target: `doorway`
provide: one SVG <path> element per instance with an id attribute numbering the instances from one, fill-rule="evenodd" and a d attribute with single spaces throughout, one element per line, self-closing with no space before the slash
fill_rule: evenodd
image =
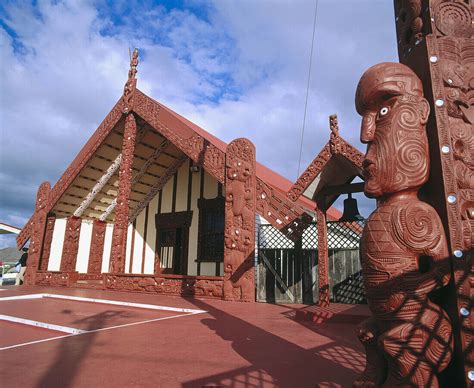
<path id="1" fill-rule="evenodd" d="M 189 229 L 192 219 L 192 211 L 187 212 L 177 212 L 160 214 L 156 215 L 155 219 L 157 234 L 155 252 L 155 273 L 183 275 L 187 274 L 188 249 L 189 235 Z"/>

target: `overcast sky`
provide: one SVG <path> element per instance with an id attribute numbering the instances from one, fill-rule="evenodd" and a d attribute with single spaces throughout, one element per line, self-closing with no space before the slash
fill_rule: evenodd
<path id="1" fill-rule="evenodd" d="M 2 1 L 0 5 L 1 94 L 0 115 L 0 221 L 22 227 L 34 210 L 36 190 L 41 182 L 47 180 L 54 184 L 122 94 L 129 66 L 128 48 L 139 47 L 138 88 L 227 142 L 239 137 L 247 137 L 256 144 L 258 160 L 294 182 L 297 174 L 316 0 L 284 0 L 64 1 L 40 1 L 28 2 Z M 309 95 L 300 171 L 306 167 L 329 139 L 328 116 L 337 112 L 342 135 L 361 151 L 366 149 L 359 141 L 360 119 L 354 108 L 354 92 L 360 76 L 371 65 L 385 61 L 397 61 L 393 3 L 388 0 L 319 0 L 318 4 Z M 372 202 L 362 200 L 358 203 L 365 217 L 371 212 Z M 1 237 L 0 248 L 14 243 L 11 238 Z"/>

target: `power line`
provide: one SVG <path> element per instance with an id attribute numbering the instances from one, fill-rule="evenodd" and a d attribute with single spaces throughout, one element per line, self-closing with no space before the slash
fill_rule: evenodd
<path id="1" fill-rule="evenodd" d="M 298 167 L 296 179 L 298 179 L 300 174 L 302 151 L 303 142 L 305 125 L 307 109 L 308 98 L 309 94 L 310 81 L 312 65 L 314 42 L 315 31 L 317 15 L 318 7 L 319 0 L 315 0 L 315 7 L 313 27 L 311 48 L 309 68 L 307 83 L 306 95 L 303 122 L 301 136 L 300 148 L 299 152 Z"/>

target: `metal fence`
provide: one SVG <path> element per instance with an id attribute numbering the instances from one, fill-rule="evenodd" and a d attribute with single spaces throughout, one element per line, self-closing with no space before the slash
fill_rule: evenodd
<path id="1" fill-rule="evenodd" d="M 316 223 L 310 223 L 298 241 L 294 242 L 285 236 L 273 226 L 264 224 L 259 226 L 258 233 L 257 288 L 257 300 L 265 302 L 288 303 L 315 303 L 318 299 L 318 239 Z M 364 222 L 359 221 L 351 222 L 332 222 L 327 223 L 329 266 L 330 291 L 332 301 L 344 303 L 364 303 L 365 299 L 360 271 L 359 248 L 359 242 Z"/>

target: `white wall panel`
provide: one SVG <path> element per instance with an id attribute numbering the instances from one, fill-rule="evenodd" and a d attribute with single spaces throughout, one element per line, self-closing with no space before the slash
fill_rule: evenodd
<path id="1" fill-rule="evenodd" d="M 110 257 L 111 251 L 112 240 L 113 228 L 113 224 L 107 224 L 105 234 L 104 244 L 104 248 L 102 262 L 102 273 L 105 273 L 109 272 Z"/>
<path id="2" fill-rule="evenodd" d="M 92 231 L 93 225 L 92 221 L 86 220 L 82 220 L 81 224 L 81 228 L 79 240 L 79 244 L 76 262 L 76 271 L 83 273 L 87 273 L 89 257 L 91 241 L 92 237 Z"/>
<path id="3" fill-rule="evenodd" d="M 161 213 L 167 213 L 171 212 L 172 208 L 173 186 L 173 182 L 174 178 L 175 177 L 171 176 L 163 188 L 162 192 Z"/>
<path id="4" fill-rule="evenodd" d="M 49 260 L 48 265 L 48 271 L 60 271 L 60 266 L 63 246 L 64 242 L 66 227 L 66 218 L 56 218 L 53 233 Z"/>
<path id="5" fill-rule="evenodd" d="M 177 187 L 176 200 L 176 206 L 175 211 L 179 212 L 180 211 L 187 211 L 187 203 L 188 183 L 189 167 L 189 163 L 185 162 L 178 171 Z"/>
<path id="6" fill-rule="evenodd" d="M 124 273 L 129 273 L 130 264 L 131 256 L 131 246 L 132 234 L 134 231 L 133 224 L 130 224 L 127 231 L 127 235 L 126 252 L 125 269 Z"/>
<path id="7" fill-rule="evenodd" d="M 141 273 L 142 261 L 143 256 L 142 255 L 143 250 L 144 230 L 144 223 L 145 219 L 146 207 L 136 219 L 136 226 L 135 233 L 133 254 L 132 269 L 132 273 Z"/>
<path id="8" fill-rule="evenodd" d="M 154 199 L 150 202 L 149 207 L 149 212 L 147 232 L 146 240 L 145 253 L 145 258 L 144 273 L 149 274 L 154 274 L 155 245 L 156 241 L 156 233 L 155 216 L 157 212 L 158 204 L 158 195 L 156 195 Z"/>

